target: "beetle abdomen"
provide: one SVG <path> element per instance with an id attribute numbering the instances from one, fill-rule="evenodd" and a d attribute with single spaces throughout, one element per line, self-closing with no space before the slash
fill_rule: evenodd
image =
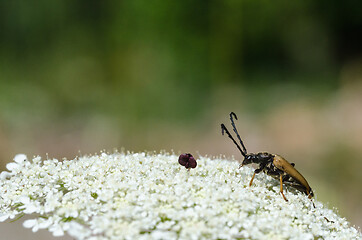
<path id="1" fill-rule="evenodd" d="M 285 159 L 278 155 L 274 155 L 273 164 L 276 167 L 281 170 L 288 175 L 293 178 L 295 181 L 301 185 L 298 188 L 297 183 L 294 187 L 299 190 L 306 193 L 310 198 L 314 195 L 306 179 Z M 288 182 L 289 178 L 285 180 Z M 290 181 L 291 183 L 294 181 Z"/>

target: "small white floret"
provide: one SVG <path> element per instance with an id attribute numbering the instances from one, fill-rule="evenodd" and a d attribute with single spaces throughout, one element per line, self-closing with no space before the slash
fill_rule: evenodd
<path id="1" fill-rule="evenodd" d="M 7 214 L 0 213 L 0 222 L 2 222 L 6 221 L 9 217 L 9 215 Z"/>
<path id="2" fill-rule="evenodd" d="M 18 154 L 14 157 L 14 161 L 17 163 L 23 163 L 27 161 L 27 156 L 24 154 Z"/>
<path id="3" fill-rule="evenodd" d="M 33 228 L 37 223 L 38 222 L 37 219 L 27 219 L 29 220 L 25 220 L 23 223 L 23 226 L 26 228 Z"/>
<path id="4" fill-rule="evenodd" d="M 7 164 L 6 163 L 6 168 L 10 171 L 16 170 L 16 169 L 20 168 L 20 165 L 18 163 L 12 162 Z"/>
<path id="5" fill-rule="evenodd" d="M 10 179 L 9 178 L 13 175 L 11 173 L 6 171 L 2 171 L 0 174 L 0 180 Z"/>

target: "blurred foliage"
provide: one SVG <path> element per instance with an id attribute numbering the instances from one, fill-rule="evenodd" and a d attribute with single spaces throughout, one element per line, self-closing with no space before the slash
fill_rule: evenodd
<path id="1" fill-rule="evenodd" d="M 1 95 L 2 109 L 10 107 L 13 112 L 18 105 L 22 109 L 24 102 L 30 105 L 26 109 L 57 119 L 68 115 L 79 114 L 83 116 L 93 111 L 100 111 L 105 114 L 124 113 L 133 118 L 163 118 L 175 120 L 193 118 L 205 109 L 213 90 L 226 83 L 233 83 L 241 87 L 259 87 L 291 82 L 308 86 L 312 84 L 321 85 L 334 90 L 338 84 L 336 74 L 344 61 L 361 52 L 361 35 L 355 35 L 356 31 L 361 29 L 361 3 L 357 1 L 332 2 L 320 0 L 316 1 L 205 1 L 197 4 L 193 1 L 70 1 L 51 2 L 39 0 L 35 2 L 13 1 L 2 1 L 0 6 Z"/>
<path id="2" fill-rule="evenodd" d="M 298 159 L 302 152 L 320 160 L 317 165 L 306 161 L 304 167 L 308 166 L 313 179 L 324 179 L 326 188 L 341 194 L 352 180 L 351 189 L 360 188 L 360 174 L 355 172 L 352 166 L 361 167 L 360 147 L 360 88 L 362 57 L 362 2 L 353 0 L 339 1 L 314 0 L 298 1 L 199 1 L 114 1 L 110 0 L 52 1 L 12 1 L 0 0 L 0 158 L 7 162 L 15 153 L 43 154 L 48 153 L 54 156 L 74 156 L 78 150 L 88 152 L 115 147 L 135 150 L 167 148 L 198 150 L 205 154 L 218 154 L 226 152 L 223 138 L 219 137 L 219 122 L 227 120 L 227 112 L 241 112 L 240 124 L 252 149 L 257 149 L 259 138 L 267 148 L 272 147 Z M 361 191 L 348 190 L 355 200 L 347 214 L 362 200 Z M 362 223 L 361 214 L 354 214 L 354 222 Z M 345 146 L 334 148 L 345 140 Z M 323 199 L 329 201 L 327 193 Z"/>

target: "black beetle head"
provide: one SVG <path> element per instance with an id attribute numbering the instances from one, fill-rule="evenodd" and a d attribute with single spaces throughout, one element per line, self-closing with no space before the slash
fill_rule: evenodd
<path id="1" fill-rule="evenodd" d="M 240 166 L 241 167 L 245 165 L 247 165 L 255 162 L 256 160 L 256 155 L 252 153 L 248 154 L 246 154 L 242 163 Z"/>

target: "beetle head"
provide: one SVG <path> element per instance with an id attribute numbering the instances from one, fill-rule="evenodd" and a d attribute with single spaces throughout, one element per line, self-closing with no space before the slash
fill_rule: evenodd
<path id="1" fill-rule="evenodd" d="M 240 165 L 240 167 L 244 166 L 245 165 L 252 164 L 250 163 L 255 163 L 255 162 L 257 159 L 255 154 L 253 153 L 249 153 L 251 154 L 246 154 L 243 161 Z"/>

